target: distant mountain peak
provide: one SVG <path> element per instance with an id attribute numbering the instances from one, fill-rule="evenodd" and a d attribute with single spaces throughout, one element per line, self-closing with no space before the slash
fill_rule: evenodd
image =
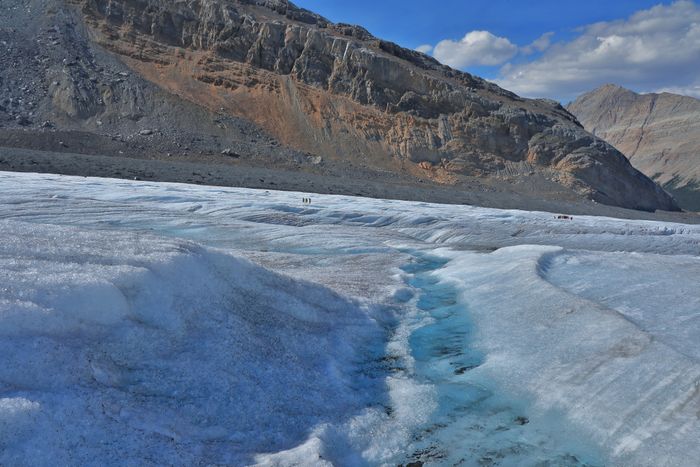
<path id="1" fill-rule="evenodd" d="M 607 83 L 597 88 L 597 91 L 610 90 L 618 90 L 629 91 L 629 89 L 625 88 L 624 87 L 617 84 L 611 83 Z"/>
<path id="2" fill-rule="evenodd" d="M 669 93 L 639 94 L 616 85 L 606 85 L 583 95 L 569 105 L 568 110 L 574 114 L 587 130 L 604 139 L 625 154 L 637 168 L 673 192 L 687 209 L 700 210 L 700 101 L 692 97 Z"/>

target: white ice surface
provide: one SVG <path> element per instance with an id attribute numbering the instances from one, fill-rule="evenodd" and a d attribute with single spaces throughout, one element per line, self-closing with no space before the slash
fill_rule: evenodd
<path id="1" fill-rule="evenodd" d="M 502 248 L 490 254 L 450 253 L 454 258 L 439 274 L 442 279 L 456 284 L 478 327 L 475 345 L 486 353 L 485 363 L 473 371 L 511 394 L 532 400 L 535 412 L 543 415 L 564 413 L 571 426 L 591 436 L 595 444 L 603 447 L 608 463 L 615 465 L 693 466 L 700 455 L 700 363 L 688 353 L 697 353 L 700 331 L 697 325 L 684 330 L 671 343 L 668 328 L 681 328 L 673 322 L 679 314 L 667 313 L 668 307 L 657 308 L 654 300 L 635 299 L 645 317 L 643 329 L 609 306 L 609 300 L 596 301 L 572 294 L 548 282 L 558 271 L 547 267 L 567 252 L 560 247 L 526 246 Z M 623 278 L 606 262 L 604 253 L 591 284 L 618 290 L 635 289 L 641 274 Z M 656 294 L 656 285 L 652 282 L 642 291 L 636 291 L 648 299 Z M 679 289 L 694 279 L 677 276 Z M 687 257 L 662 257 L 666 261 L 689 262 Z M 680 295 L 669 306 L 686 299 Z M 617 259 L 625 263 L 628 253 Z M 700 265 L 696 264 L 694 274 L 700 273 Z M 587 280 L 577 275 L 576 283 Z M 697 297 L 697 286 L 691 294 Z M 692 314 L 686 307 L 684 315 Z"/>
<path id="2" fill-rule="evenodd" d="M 560 222 L 553 214 L 314 195 L 311 207 L 301 204 L 302 194 L 26 174 L 0 173 L 0 236 L 0 355 L 0 465 L 133 464 L 393 465 L 417 459 L 435 463 L 514 465 L 597 463 L 617 465 L 694 465 L 700 456 L 700 286 L 700 226 L 582 217 Z M 421 273 L 409 267 L 428 253 L 434 258 Z M 527 415 L 528 425 L 512 424 L 514 415 Z"/>
<path id="3" fill-rule="evenodd" d="M 137 465 L 150 460 L 158 464 L 193 464 L 200 461 L 238 465 L 254 461 L 250 454 L 293 447 L 305 440 L 309 429 L 326 420 L 333 420 L 363 409 L 379 389 L 376 382 L 355 374 L 355 362 L 375 355 L 372 342 L 381 340 L 379 327 L 362 306 L 312 284 L 294 281 L 223 253 L 207 250 L 190 242 L 122 232 L 94 231 L 0 220 L 0 353 L 3 357 L 0 374 L 0 465 L 88 465 L 98 458 Z"/>
<path id="4" fill-rule="evenodd" d="M 617 311 L 641 329 L 675 350 L 695 360 L 700 362 L 700 276 L 700 256 L 669 256 L 639 253 L 596 253 L 576 251 L 551 256 L 543 268 L 544 278 L 574 294 L 600 303 Z"/>

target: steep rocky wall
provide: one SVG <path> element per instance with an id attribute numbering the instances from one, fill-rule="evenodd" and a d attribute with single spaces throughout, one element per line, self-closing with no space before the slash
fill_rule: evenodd
<path id="1" fill-rule="evenodd" d="M 601 202 L 642 209 L 675 209 L 673 199 L 633 168 L 619 152 L 585 132 L 575 119 L 555 102 L 522 99 L 483 80 L 445 67 L 431 58 L 377 39 L 360 27 L 333 24 L 319 16 L 281 0 L 194 0 L 173 2 L 162 0 L 71 0 L 78 3 L 95 40 L 120 56 L 134 69 L 153 82 L 196 103 L 254 121 L 283 142 L 301 150 L 336 159 L 360 161 L 373 167 L 431 175 L 436 166 L 444 173 L 490 175 L 504 168 L 508 162 L 527 162 L 556 174 L 557 181 Z"/>
<path id="2" fill-rule="evenodd" d="M 14 146 L 53 151 L 175 160 L 183 160 L 232 162 L 265 160 L 279 168 L 310 168 L 316 158 L 284 146 L 248 120 L 230 116 L 218 111 L 211 111 L 166 91 L 161 86 L 146 80 L 123 63 L 122 57 L 106 51 L 90 39 L 81 11 L 66 6 L 65 0 L 1 0 L 0 5 L 0 84 L 0 146 Z"/>

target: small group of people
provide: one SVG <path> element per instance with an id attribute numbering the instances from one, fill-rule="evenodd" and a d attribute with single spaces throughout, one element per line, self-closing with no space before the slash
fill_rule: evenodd
<path id="1" fill-rule="evenodd" d="M 303 204 L 311 204 L 311 198 L 303 198 L 302 201 L 303 199 Z"/>

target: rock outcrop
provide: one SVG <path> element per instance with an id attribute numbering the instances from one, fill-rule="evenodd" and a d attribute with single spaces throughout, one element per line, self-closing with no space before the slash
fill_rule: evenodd
<path id="1" fill-rule="evenodd" d="M 667 93 L 657 94 L 638 94 L 619 86 L 607 85 L 581 96 L 567 107 L 578 118 L 587 130 L 607 141 L 627 156 L 635 167 L 671 191 L 683 206 L 689 209 L 700 210 L 700 100 L 690 97 Z"/>

